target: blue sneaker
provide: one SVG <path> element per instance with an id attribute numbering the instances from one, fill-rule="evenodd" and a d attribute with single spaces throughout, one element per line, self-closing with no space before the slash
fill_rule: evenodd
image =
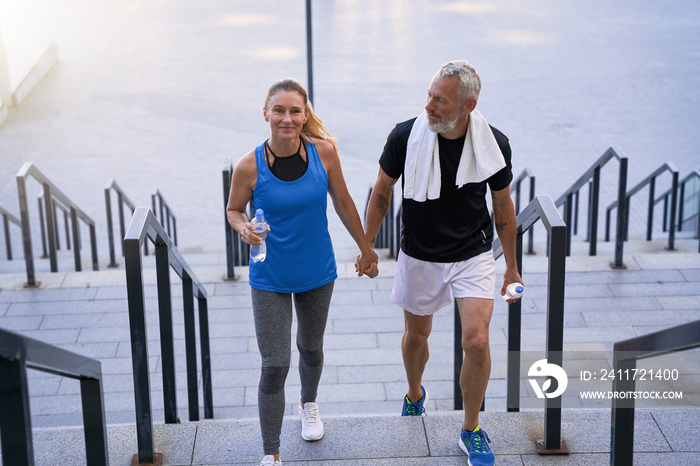
<path id="1" fill-rule="evenodd" d="M 463 430 L 460 437 L 459 446 L 468 456 L 468 464 L 471 466 L 494 466 L 495 458 L 488 444 L 491 442 L 486 432 L 478 425 L 474 432 Z"/>
<path id="2" fill-rule="evenodd" d="M 421 399 L 416 402 L 411 402 L 407 395 L 404 397 L 402 413 L 402 416 L 420 416 L 425 414 L 424 404 L 428 399 L 428 395 L 424 387 L 421 385 L 423 395 Z"/>

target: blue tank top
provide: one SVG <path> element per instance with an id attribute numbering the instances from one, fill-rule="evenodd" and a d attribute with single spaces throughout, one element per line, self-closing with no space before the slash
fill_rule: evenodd
<path id="1" fill-rule="evenodd" d="M 266 162 L 262 144 L 255 148 L 257 175 L 256 185 L 252 195 L 253 211 L 259 208 L 263 210 L 271 230 L 266 237 L 267 253 L 266 260 L 262 262 L 251 262 L 249 268 L 249 285 L 257 289 L 285 293 L 296 293 L 310 290 L 334 281 L 337 277 L 336 263 L 329 231 L 326 212 L 327 206 L 328 176 L 322 164 L 315 145 L 305 143 L 309 166 L 303 176 L 292 182 L 282 181 L 272 174 Z"/>

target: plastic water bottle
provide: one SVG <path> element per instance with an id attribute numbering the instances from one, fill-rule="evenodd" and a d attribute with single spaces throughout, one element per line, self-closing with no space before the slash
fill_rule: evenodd
<path id="1" fill-rule="evenodd" d="M 520 283 L 511 283 L 506 289 L 506 293 L 500 296 L 505 300 L 512 299 L 516 299 L 521 297 L 524 291 L 524 286 Z"/>
<path id="2" fill-rule="evenodd" d="M 251 221 L 254 225 L 253 232 L 262 238 L 262 244 L 259 246 L 250 246 L 250 258 L 256 262 L 261 262 L 265 260 L 266 256 L 266 243 L 265 239 L 267 234 L 267 224 L 264 217 L 264 213 L 262 209 L 256 209 L 255 218 Z"/>

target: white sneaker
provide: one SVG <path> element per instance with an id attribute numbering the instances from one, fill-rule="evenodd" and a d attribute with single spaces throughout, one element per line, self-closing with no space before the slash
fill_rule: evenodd
<path id="1" fill-rule="evenodd" d="M 319 415 L 317 403 L 307 402 L 304 408 L 300 407 L 299 410 L 302 426 L 301 437 L 307 441 L 315 441 L 321 439 L 324 435 L 324 427 Z"/>
<path id="2" fill-rule="evenodd" d="M 275 461 L 273 455 L 265 455 L 260 464 L 262 466 L 282 466 L 282 464 L 281 460 Z"/>

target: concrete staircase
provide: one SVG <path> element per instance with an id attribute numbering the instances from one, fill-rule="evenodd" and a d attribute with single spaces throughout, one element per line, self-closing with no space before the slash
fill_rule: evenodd
<path id="1" fill-rule="evenodd" d="M 326 362 L 318 400 L 327 432 L 323 441 L 310 444 L 300 439 L 296 405 L 299 387 L 297 371 L 291 369 L 286 388 L 288 407 L 283 429 L 282 450 L 284 464 L 361 465 L 421 465 L 466 464 L 466 459 L 456 444 L 462 414 L 452 411 L 452 310 L 447 308 L 436 315 L 425 382 L 430 394 L 426 418 L 403 419 L 397 415 L 405 387 L 399 344 L 403 326 L 399 311 L 389 298 L 393 275 L 394 260 L 382 260 L 380 277 L 373 280 L 354 278 L 354 266 L 348 262 L 341 263 L 326 334 Z M 256 400 L 259 359 L 254 334 L 245 266 L 237 268 L 238 281 L 225 281 L 223 254 L 182 253 L 208 290 L 214 390 L 215 420 L 187 422 L 180 284 L 172 273 L 175 320 L 180 425 L 163 425 L 155 277 L 151 258 L 144 258 L 149 331 L 149 348 L 156 450 L 165 453 L 165 464 L 256 464 L 262 458 Z M 36 260 L 40 287 L 26 290 L 23 271 L 0 274 L 0 326 L 99 359 L 103 366 L 111 464 L 129 464 L 137 451 L 124 269 L 102 267 L 99 272 L 72 272 L 72 258 L 61 259 L 58 273 L 46 273 Z M 585 358 L 595 353 L 605 359 L 615 342 L 700 318 L 700 259 L 695 238 L 680 238 L 675 251 L 665 251 L 663 241 L 626 243 L 625 270 L 611 270 L 613 243 L 600 243 L 598 257 L 585 256 L 586 244 L 577 240 L 567 266 L 565 350 Z M 572 452 L 566 457 L 539 457 L 534 442 L 543 436 L 543 402 L 528 395 L 529 386 L 521 379 L 522 413 L 505 413 L 507 306 L 497 298 L 491 327 L 492 373 L 481 421 L 491 438 L 500 464 L 605 464 L 609 463 L 610 400 L 582 403 L 574 394 L 564 398 L 562 435 Z M 657 364 L 672 364 L 680 370 L 679 382 L 669 388 L 683 391 L 683 400 L 669 404 L 638 402 L 635 435 L 635 464 L 700 464 L 700 440 L 694 427 L 700 424 L 700 352 L 691 350 Z M 84 452 L 78 382 L 30 371 L 30 389 L 37 464 L 84 464 Z M 523 305 L 523 356 L 544 350 L 547 260 L 543 243 L 537 243 L 536 254 L 523 259 L 523 276 L 527 289 Z"/>

